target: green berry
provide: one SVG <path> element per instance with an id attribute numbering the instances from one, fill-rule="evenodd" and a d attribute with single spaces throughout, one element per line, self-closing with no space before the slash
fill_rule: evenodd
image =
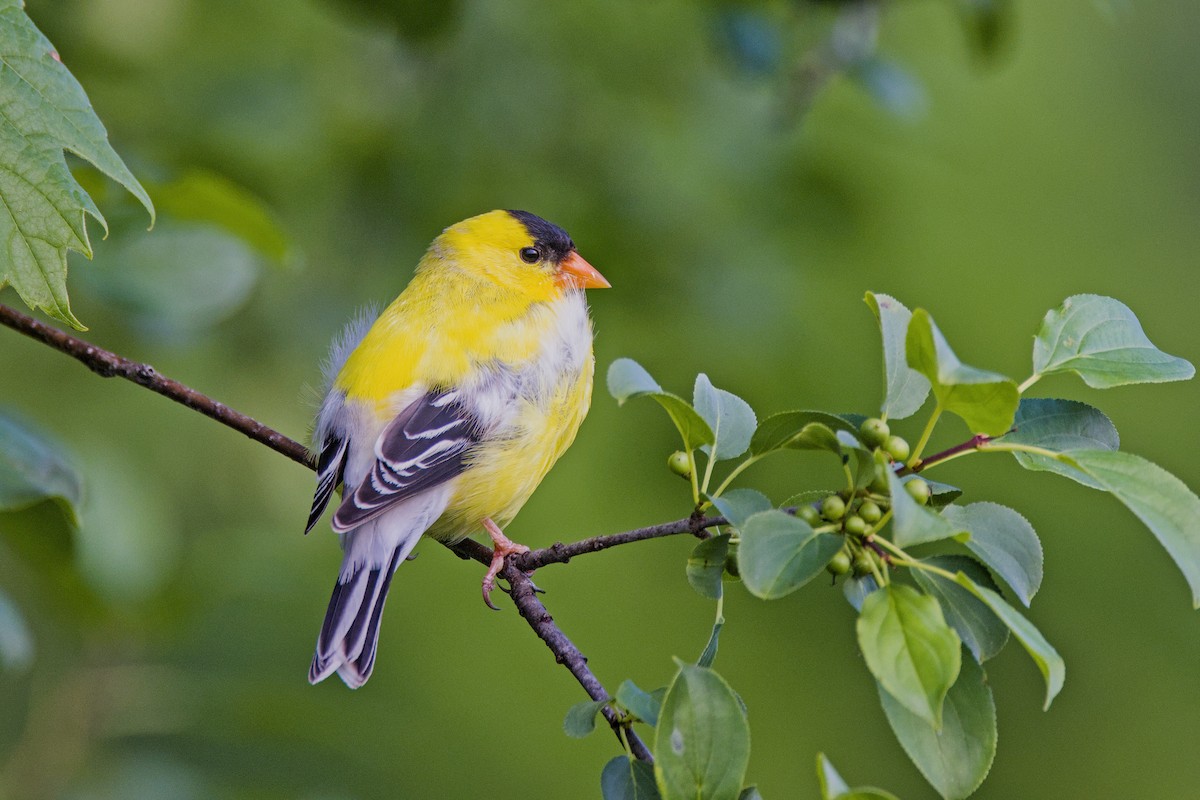
<path id="1" fill-rule="evenodd" d="M 888 474 L 889 470 L 887 467 L 877 466 L 874 478 L 868 487 L 871 492 L 878 494 L 888 494 L 890 490 Z"/>
<path id="2" fill-rule="evenodd" d="M 838 521 L 846 514 L 846 506 L 842 498 L 836 495 L 831 495 L 824 498 L 821 504 L 821 515 L 826 519 L 830 521 Z"/>
<path id="3" fill-rule="evenodd" d="M 670 470 L 674 473 L 686 479 L 691 479 L 691 462 L 687 453 L 683 451 L 676 451 L 670 455 L 667 462 Z"/>
<path id="4" fill-rule="evenodd" d="M 857 514 L 852 514 L 846 518 L 843 524 L 843 528 L 846 533 L 861 537 L 867 531 L 867 525 L 863 517 Z"/>
<path id="5" fill-rule="evenodd" d="M 812 505 L 802 505 L 797 512 L 797 516 L 811 526 L 816 526 L 820 524 L 821 520 L 819 512 Z"/>
<path id="6" fill-rule="evenodd" d="M 858 514 L 867 524 L 876 524 L 882 517 L 882 511 L 876 503 L 867 499 L 860 506 L 858 510 Z"/>
<path id="7" fill-rule="evenodd" d="M 883 445 L 883 449 L 896 461 L 903 462 L 907 460 L 911 452 L 909 444 L 906 440 L 898 436 L 892 435 L 887 438 Z"/>
<path id="8" fill-rule="evenodd" d="M 875 448 L 884 444 L 890 435 L 890 429 L 886 422 L 878 418 L 867 418 L 860 426 L 859 431 L 862 441 L 870 448 Z"/>
<path id="9" fill-rule="evenodd" d="M 836 576 L 848 574 L 852 566 L 850 554 L 844 549 L 837 552 L 825 568 L 831 573 Z"/>
<path id="10" fill-rule="evenodd" d="M 855 555 L 852 565 L 854 576 L 859 577 L 873 574 L 874 570 L 878 567 L 877 557 L 870 550 L 862 550 Z"/>
<path id="11" fill-rule="evenodd" d="M 922 479 L 918 478 L 914 478 L 904 484 L 905 491 L 920 505 L 927 505 L 932 495 L 932 491 L 928 483 Z"/>

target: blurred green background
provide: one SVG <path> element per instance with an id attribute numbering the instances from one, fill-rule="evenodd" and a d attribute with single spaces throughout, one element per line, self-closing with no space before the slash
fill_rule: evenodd
<path id="1" fill-rule="evenodd" d="M 965 362 L 1024 378 L 1041 315 L 1074 292 L 1110 294 L 1130 304 L 1163 350 L 1199 360 L 1200 106 L 1195 0 L 1017 2 L 993 54 L 981 55 L 951 0 L 888 3 L 879 22 L 878 60 L 828 81 L 805 108 L 813 49 L 827 46 L 838 7 L 784 3 L 278 0 L 29 0 L 29 11 L 87 90 L 115 145 L 164 210 L 154 233 L 128 196 L 100 184 L 100 206 L 114 227 L 92 263 L 72 256 L 72 301 L 92 341 L 138 359 L 299 439 L 307 434 L 328 341 L 358 307 L 394 297 L 430 239 L 451 222 L 493 208 L 526 208 L 562 224 L 615 288 L 592 295 L 599 372 L 618 356 L 636 357 L 667 387 L 687 395 L 698 370 L 766 413 L 794 407 L 872 412 L 880 398 L 877 328 L 861 297 L 868 288 L 929 309 Z M 0 793 L 13 798 L 597 798 L 600 768 L 619 748 L 607 731 L 579 741 L 561 735 L 562 713 L 585 696 L 506 602 L 496 615 L 478 601 L 479 568 L 427 543 L 393 586 L 374 678 L 354 694 L 335 680 L 310 688 L 304 677 L 340 555 L 327 525 L 301 536 L 314 478 L 295 464 L 137 386 L 105 380 L 14 332 L 0 331 L 0 403 L 62 441 L 85 475 L 81 529 L 72 533 L 52 504 L 0 517 L 0 586 L 26 619 L 37 649 L 29 669 L 0 672 Z M 1151 535 L 1111 498 L 996 456 L 959 460 L 936 476 L 1023 511 L 1044 537 L 1047 577 L 1030 616 L 1068 661 L 1066 690 L 1045 714 L 1038 672 L 1015 644 L 987 665 L 999 712 L 1000 751 L 978 798 L 1192 796 L 1200 782 L 1200 623 L 1181 577 Z M 733 587 L 717 667 L 748 702 L 753 739 L 751 774 L 766 798 L 817 797 L 812 759 L 823 749 L 851 783 L 883 785 L 905 798 L 934 797 L 893 739 L 853 640 L 853 613 L 838 590 L 819 582 L 769 605 Z M 626 677 L 655 688 L 705 645 L 713 610 L 684 581 L 688 539 L 675 536 L 541 570 L 547 604 L 611 691 Z M 676 434 L 653 403 L 618 408 L 600 386 L 579 439 L 508 531 L 519 541 L 544 545 L 687 515 L 688 489 L 664 468 Z M 1087 399 L 1110 413 L 1129 448 L 1200 487 L 1197 382 L 1091 392 L 1067 375 L 1043 381 L 1033 393 Z M 264 213 L 250 242 L 163 206 L 174 180 L 203 173 Z M 757 467 L 742 480 L 781 501 L 796 490 L 834 485 L 833 462 L 797 453 Z M 952 420 L 935 446 L 966 432 Z M 898 427 L 915 438 L 924 415 Z"/>

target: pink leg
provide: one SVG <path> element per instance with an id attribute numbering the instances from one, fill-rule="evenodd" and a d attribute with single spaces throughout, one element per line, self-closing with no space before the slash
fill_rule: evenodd
<path id="1" fill-rule="evenodd" d="M 485 605 L 494 610 L 500 610 L 490 601 L 490 594 L 495 585 L 495 578 L 504 566 L 505 558 L 511 554 L 529 552 L 529 548 L 508 539 L 500 528 L 489 518 L 485 518 L 482 522 L 483 526 L 493 541 L 493 555 L 490 567 L 482 582 L 482 592 Z"/>

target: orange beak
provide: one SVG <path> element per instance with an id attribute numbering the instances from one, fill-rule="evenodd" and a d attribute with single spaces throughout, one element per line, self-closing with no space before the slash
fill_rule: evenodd
<path id="1" fill-rule="evenodd" d="M 593 267 L 576 252 L 572 251 L 560 262 L 558 280 L 559 285 L 573 285 L 580 288 L 610 288 L 611 284 Z"/>

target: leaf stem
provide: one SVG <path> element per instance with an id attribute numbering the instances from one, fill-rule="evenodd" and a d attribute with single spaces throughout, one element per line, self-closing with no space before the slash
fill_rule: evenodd
<path id="1" fill-rule="evenodd" d="M 920 456 L 927 444 L 934 428 L 943 410 L 942 404 L 939 402 L 935 407 L 911 456 L 907 463 L 910 469 L 915 470 L 921 464 Z"/>
<path id="2" fill-rule="evenodd" d="M 1002 442 L 989 442 L 985 446 L 981 446 L 979 450 L 1003 452 L 1022 452 L 1034 455 L 1038 455 L 1042 456 L 1066 463 L 1062 453 L 1049 449 L 1026 444 Z"/>
<path id="3" fill-rule="evenodd" d="M 706 467 L 703 482 L 699 488 L 700 495 L 706 495 L 711 481 L 712 475 L 716 460 L 714 456 L 716 451 L 716 445 L 714 444 L 706 456 Z M 696 499 L 699 503 L 699 494 Z"/>
<path id="4" fill-rule="evenodd" d="M 697 472 L 695 455 L 694 450 L 688 448 L 689 472 L 689 477 L 691 485 L 693 497 L 693 505 L 698 508 L 700 504 L 700 491 L 696 473 Z"/>
<path id="5" fill-rule="evenodd" d="M 742 472 L 751 465 L 755 463 L 769 453 L 760 453 L 749 457 L 736 466 L 723 481 L 712 496 L 717 497 L 721 496 L 735 478 Z"/>
<path id="6" fill-rule="evenodd" d="M 1018 393 L 1023 394 L 1039 380 L 1042 376 L 1038 373 L 1034 373 L 1018 386 Z"/>
<path id="7" fill-rule="evenodd" d="M 930 456 L 911 467 L 904 468 L 909 472 L 916 473 L 942 462 L 978 451 L 992 442 L 993 438 L 985 434 L 977 434 L 967 441 Z"/>

